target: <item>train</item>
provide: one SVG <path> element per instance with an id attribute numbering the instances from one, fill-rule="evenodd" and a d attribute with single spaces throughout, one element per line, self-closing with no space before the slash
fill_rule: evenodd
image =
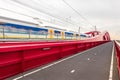
<path id="1" fill-rule="evenodd" d="M 61 39 L 65 40 L 63 39 L 78 40 L 88 38 L 88 35 L 86 34 L 79 34 L 76 32 L 71 32 L 67 31 L 60 29 L 62 30 L 55 28 L 42 27 L 34 26 L 30 26 L 16 23 L 6 22 L 0 22 L 0 38 L 3 39 Z"/>

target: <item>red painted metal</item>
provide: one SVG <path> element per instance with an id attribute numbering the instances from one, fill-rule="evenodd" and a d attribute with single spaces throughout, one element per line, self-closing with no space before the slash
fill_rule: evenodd
<path id="1" fill-rule="evenodd" d="M 107 42 L 110 41 L 110 37 L 108 33 L 107 32 L 103 34 L 99 34 L 99 36 L 96 36 L 90 39 L 82 40 L 78 41 L 80 40 L 63 41 L 59 41 L 41 42 L 4 42 L 0 42 L 0 80 L 2 80 L 8 77 L 12 76 L 16 74 L 21 73 L 27 70 L 29 70 L 36 67 L 46 64 L 50 62 L 56 61 L 57 60 L 77 53 L 85 50 L 96 46 Z"/>
<path id="2" fill-rule="evenodd" d="M 51 62 L 55 61 L 62 58 L 66 57 L 70 55 L 77 54 L 75 53 L 80 52 L 84 50 L 88 49 L 92 47 L 94 47 L 100 44 L 102 44 L 106 42 L 108 42 L 109 41 L 104 41 L 88 42 L 72 41 L 71 42 L 67 42 L 51 43 L 47 43 L 41 44 L 38 42 L 40 44 L 35 43 L 31 44 L 24 44 L 24 46 L 21 42 L 21 44 L 15 44 L 17 45 L 13 44 L 9 45 L 4 46 L 6 45 L 0 47 L 0 79 L 3 79 L 14 75 L 25 71 L 31 69 L 48 63 Z"/>
<path id="3" fill-rule="evenodd" d="M 102 32 L 96 31 L 92 31 L 90 32 L 84 33 L 89 35 L 90 34 L 93 36 L 98 35 Z"/>
<path id="4" fill-rule="evenodd" d="M 95 41 L 97 41 L 110 40 L 110 36 L 108 32 L 101 33 L 98 31 L 92 31 L 85 34 L 90 34 L 95 37 L 85 40 L 88 41 L 92 41 L 90 40 Z M 97 35 L 97 36 L 96 37 L 96 35 Z"/>
<path id="5" fill-rule="evenodd" d="M 117 66 L 119 73 L 119 77 L 120 75 L 120 45 L 119 45 L 115 42 L 114 41 L 115 45 L 116 53 L 117 62 Z"/>

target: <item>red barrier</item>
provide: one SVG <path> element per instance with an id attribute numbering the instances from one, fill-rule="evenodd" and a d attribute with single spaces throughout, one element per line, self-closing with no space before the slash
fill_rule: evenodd
<path id="1" fill-rule="evenodd" d="M 119 46 L 117 42 L 115 42 L 116 55 L 117 61 L 117 66 L 119 73 L 119 77 L 120 75 L 120 44 Z"/>
<path id="2" fill-rule="evenodd" d="M 53 61 L 66 57 L 70 55 L 77 54 L 75 53 L 80 52 L 82 51 L 96 46 L 107 42 L 109 41 L 105 41 L 89 42 L 72 41 L 67 41 L 69 42 L 61 42 L 55 43 L 57 42 L 46 43 L 34 42 L 30 44 L 27 43 L 25 44 L 21 42 L 21 45 L 20 43 L 18 44 L 14 44 L 8 43 L 8 45 L 6 45 L 0 46 L 0 80 L 14 75 L 25 71 L 42 65 L 45 64 L 46 64 Z"/>

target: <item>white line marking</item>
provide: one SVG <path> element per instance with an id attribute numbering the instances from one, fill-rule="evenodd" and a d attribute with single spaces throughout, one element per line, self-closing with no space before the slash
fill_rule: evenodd
<path id="1" fill-rule="evenodd" d="M 90 58 L 86 59 L 89 60 L 90 60 Z"/>
<path id="2" fill-rule="evenodd" d="M 74 69 L 70 71 L 70 73 L 74 73 L 76 71 Z"/>
<path id="3" fill-rule="evenodd" d="M 32 74 L 42 70 L 52 66 L 61 62 L 72 58 L 76 56 L 81 55 L 81 54 L 86 52 L 90 50 L 89 48 L 88 50 L 81 52 L 78 54 L 76 54 L 74 55 L 61 60 L 53 63 L 49 65 L 45 66 L 41 68 L 30 72 L 18 77 L 12 80 L 17 80 L 24 77 Z M 93 49 L 93 48 L 92 47 L 92 49 Z"/>
<path id="4" fill-rule="evenodd" d="M 96 53 L 93 55 L 98 55 Z"/>
<path id="5" fill-rule="evenodd" d="M 90 50 L 92 50 L 97 47 L 94 47 L 92 48 L 79 53 L 72 56 L 66 58 L 58 61 L 56 62 L 54 62 L 51 64 L 38 69 L 30 72 L 18 77 L 13 79 L 13 80 L 17 80 L 27 76 L 37 72 L 47 68 L 59 63 L 66 60 L 70 59 L 74 57 L 82 54 L 82 53 L 86 54 L 84 53 Z M 102 45 L 103 45 L 103 44 L 102 43 Z"/>
<path id="6" fill-rule="evenodd" d="M 13 79 L 13 80 L 17 80 L 29 75 L 30 75 L 37 72 L 47 68 L 52 66 L 61 62 L 72 58 L 76 56 L 81 55 L 81 54 L 86 52 L 90 50 L 90 49 L 87 50 L 74 55 L 61 60 L 56 62 L 51 63 L 53 64 L 48 65 L 36 70 L 30 72 L 18 77 Z M 95 48 L 96 47 L 92 48 L 91 49 L 91 50 Z"/>
<path id="7" fill-rule="evenodd" d="M 109 80 L 112 80 L 113 76 L 113 66 L 114 54 L 114 43 L 113 46 L 111 59 L 111 62 L 109 75 Z"/>

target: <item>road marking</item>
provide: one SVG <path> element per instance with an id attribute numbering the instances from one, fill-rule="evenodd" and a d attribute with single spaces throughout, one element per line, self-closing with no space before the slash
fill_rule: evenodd
<path id="1" fill-rule="evenodd" d="M 54 62 L 51 64 L 38 69 L 30 72 L 18 77 L 13 79 L 13 80 L 17 80 L 29 75 L 30 75 L 37 72 L 47 68 L 59 63 L 72 58 L 76 56 L 83 54 L 81 53 L 86 53 L 86 52 L 95 48 L 97 47 L 95 47 L 87 50 L 74 55 L 61 60 L 56 62 Z"/>
<path id="2" fill-rule="evenodd" d="M 71 70 L 70 73 L 74 73 L 75 71 L 76 70 Z"/>
<path id="3" fill-rule="evenodd" d="M 98 55 L 96 53 L 93 55 Z"/>
<path id="4" fill-rule="evenodd" d="M 113 76 L 113 66 L 114 54 L 114 43 L 113 46 L 111 59 L 111 62 L 109 75 L 109 80 L 112 80 Z"/>
<path id="5" fill-rule="evenodd" d="M 71 73 L 74 73 L 75 71 L 76 70 L 71 70 L 70 74 Z"/>
<path id="6" fill-rule="evenodd" d="M 86 59 L 89 60 L 90 60 L 90 58 Z"/>
<path id="7" fill-rule="evenodd" d="M 76 56 L 81 55 L 83 52 L 85 55 L 86 52 L 94 49 L 95 48 L 97 47 L 92 47 L 94 48 L 89 49 L 74 55 L 63 59 L 58 61 L 54 62 L 53 63 L 38 69 L 30 72 L 18 77 L 13 79 L 13 80 L 17 80 L 32 74 L 47 68 L 59 63 L 72 58 Z M 104 45 L 102 44 L 98 46 Z"/>

